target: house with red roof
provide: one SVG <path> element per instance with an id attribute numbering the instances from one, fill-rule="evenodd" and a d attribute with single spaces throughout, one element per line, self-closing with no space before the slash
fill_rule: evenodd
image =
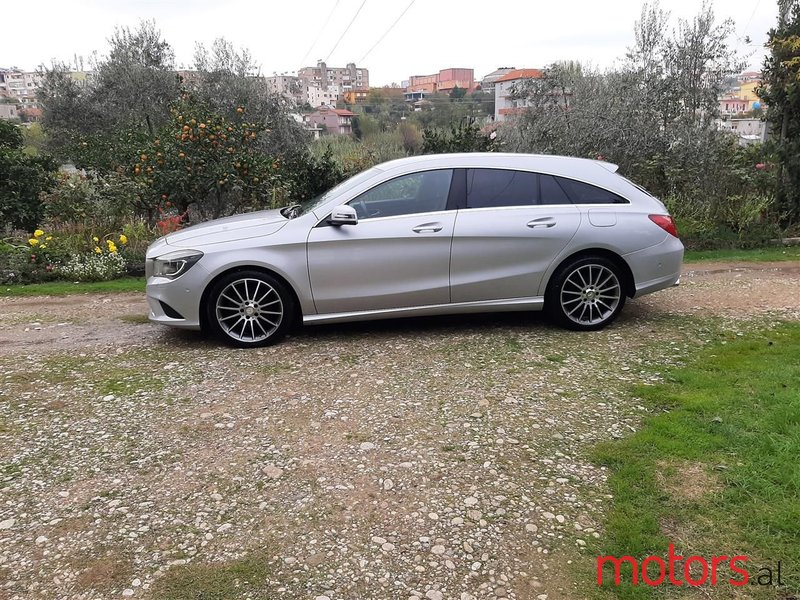
<path id="1" fill-rule="evenodd" d="M 524 110 L 526 103 L 525 99 L 514 98 L 514 94 L 523 86 L 525 82 L 543 77 L 543 71 L 539 69 L 514 69 L 496 79 L 494 83 L 495 99 L 495 121 L 500 122 Z"/>
<path id="2" fill-rule="evenodd" d="M 347 134 L 352 134 L 352 118 L 356 114 L 348 110 L 334 108 L 326 105 L 322 105 L 313 112 L 305 115 L 304 120 L 306 124 L 324 127 L 328 134 L 334 135 Z"/>

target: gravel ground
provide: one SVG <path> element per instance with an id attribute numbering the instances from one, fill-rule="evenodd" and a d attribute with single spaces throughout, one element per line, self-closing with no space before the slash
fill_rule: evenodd
<path id="1" fill-rule="evenodd" d="M 602 534 L 603 510 L 609 500 L 605 471 L 586 459 L 593 444 L 633 432 L 646 412 L 628 392 L 631 383 L 656 383 L 665 366 L 679 363 L 691 348 L 784 319 L 800 319 L 800 265 L 796 263 L 741 265 L 705 263 L 688 267 L 680 287 L 631 302 L 615 326 L 593 334 L 569 333 L 553 328 L 537 315 L 472 316 L 305 328 L 276 347 L 243 352 L 216 345 L 191 332 L 178 332 L 147 324 L 142 296 L 129 294 L 0 299 L 0 599 L 108 598 L 469 599 L 511 598 L 539 600 L 582 597 L 571 581 L 568 562 L 594 560 L 584 546 Z"/>

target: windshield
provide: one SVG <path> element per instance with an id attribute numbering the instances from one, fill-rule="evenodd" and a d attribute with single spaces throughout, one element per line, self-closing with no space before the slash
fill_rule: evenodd
<path id="1" fill-rule="evenodd" d="M 282 209 L 281 213 L 288 218 L 292 219 L 316 210 L 320 206 L 324 204 L 332 198 L 349 190 L 372 178 L 378 173 L 383 172 L 379 168 L 373 167 L 346 180 L 320 195 L 304 201 L 299 204 Z"/>

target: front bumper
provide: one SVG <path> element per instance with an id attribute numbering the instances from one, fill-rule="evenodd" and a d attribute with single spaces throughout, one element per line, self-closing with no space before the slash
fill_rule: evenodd
<path id="1" fill-rule="evenodd" d="M 147 299 L 150 310 L 149 319 L 154 322 L 180 328 L 197 330 L 201 329 L 200 310 L 200 302 L 203 291 L 209 278 L 209 273 L 199 263 L 194 265 L 185 273 L 174 280 L 162 277 L 155 277 L 151 275 L 147 276 L 146 293 Z"/>

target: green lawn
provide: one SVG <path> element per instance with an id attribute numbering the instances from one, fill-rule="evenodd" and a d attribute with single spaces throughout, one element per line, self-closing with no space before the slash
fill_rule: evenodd
<path id="1" fill-rule="evenodd" d="M 684 262 L 712 261 L 783 261 L 800 260 L 800 246 L 779 246 L 742 250 L 711 250 L 695 251 L 689 250 L 685 253 Z"/>
<path id="2" fill-rule="evenodd" d="M 39 296 L 43 295 L 54 296 L 85 293 L 144 292 L 145 286 L 145 277 L 126 277 L 117 280 L 88 283 L 78 283 L 58 281 L 44 283 L 21 285 L 8 285 L 0 287 L 0 297 L 19 296 Z"/>
<path id="3" fill-rule="evenodd" d="M 596 587 L 596 555 L 631 556 L 640 561 L 648 555 L 665 556 L 670 542 L 682 556 L 695 554 L 708 558 L 718 555 L 747 555 L 751 581 L 762 565 L 773 569 L 773 585 L 777 561 L 782 561 L 783 588 L 753 585 L 744 590 L 757 598 L 790 597 L 790 593 L 800 591 L 800 374 L 800 324 L 781 324 L 773 330 L 705 349 L 685 367 L 671 371 L 666 384 L 639 387 L 633 392 L 657 412 L 637 433 L 624 440 L 602 444 L 596 451 L 595 460 L 611 469 L 610 485 L 614 500 L 608 517 L 607 532 L 581 569 L 599 597 L 632 598 L 662 597 L 668 586 L 629 585 Z M 736 589 L 728 583 L 729 578 L 742 579 L 726 565 L 720 569 L 720 597 L 731 597 Z M 605 579 L 613 579 L 613 567 L 606 565 Z M 630 566 L 621 569 L 630 583 Z"/>

